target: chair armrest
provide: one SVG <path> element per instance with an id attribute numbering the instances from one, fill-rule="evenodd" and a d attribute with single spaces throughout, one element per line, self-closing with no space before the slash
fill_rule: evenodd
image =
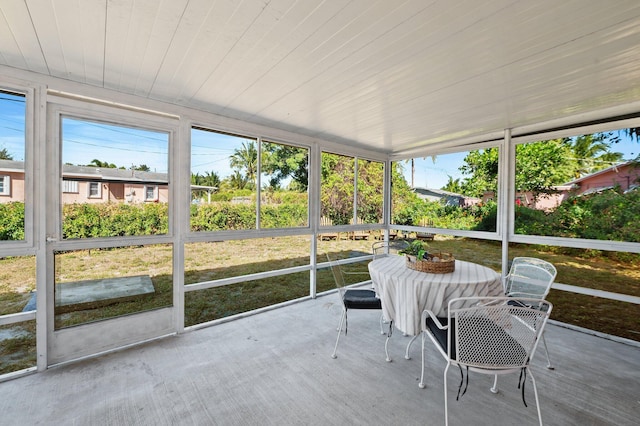
<path id="1" fill-rule="evenodd" d="M 437 327 L 442 330 L 446 330 L 449 328 L 448 324 L 446 325 L 442 325 L 440 321 L 436 316 L 431 310 L 424 310 L 421 317 L 421 327 L 423 331 L 427 331 L 426 324 L 427 317 L 430 317 Z"/>

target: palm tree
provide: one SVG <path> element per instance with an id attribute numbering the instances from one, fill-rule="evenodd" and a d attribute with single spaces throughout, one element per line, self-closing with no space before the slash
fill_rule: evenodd
<path id="1" fill-rule="evenodd" d="M 236 170 L 245 172 L 245 177 L 256 185 L 258 159 L 256 146 L 254 142 L 243 142 L 241 148 L 235 149 L 234 153 L 230 156 L 230 166 Z"/>
<path id="2" fill-rule="evenodd" d="M 7 149 L 8 148 L 3 148 L 1 149 L 0 150 L 0 159 L 5 160 L 13 160 L 13 158 L 9 153 Z"/>
<path id="3" fill-rule="evenodd" d="M 117 168 L 116 164 L 101 161 L 97 159 L 93 159 L 87 166 L 92 167 L 112 168 Z"/>
<path id="4" fill-rule="evenodd" d="M 241 174 L 237 169 L 234 174 L 230 175 L 227 179 L 230 189 L 245 189 L 249 185 L 250 181 L 248 177 Z"/>
<path id="5" fill-rule="evenodd" d="M 448 180 L 447 184 L 443 187 L 441 189 L 449 192 L 461 194 L 463 190 L 460 178 L 453 179 L 453 177 L 449 175 L 448 176 Z"/>
<path id="6" fill-rule="evenodd" d="M 598 133 L 594 134 L 584 135 L 569 140 L 569 144 L 574 156 L 577 165 L 575 173 L 577 177 L 587 175 L 599 170 L 604 169 L 613 165 L 619 163 L 623 160 L 623 154 L 618 152 L 612 152 L 610 145 L 613 142 L 608 139 L 612 136 L 610 133 Z"/>

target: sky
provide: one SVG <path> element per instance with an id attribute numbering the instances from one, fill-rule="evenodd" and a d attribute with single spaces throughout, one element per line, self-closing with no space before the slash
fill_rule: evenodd
<path id="1" fill-rule="evenodd" d="M 63 118 L 63 143 L 62 162 L 80 165 L 89 164 L 94 159 L 128 168 L 145 164 L 154 172 L 163 173 L 168 172 L 168 134 L 164 133 L 67 118 Z M 214 170 L 223 179 L 233 173 L 229 165 L 229 157 L 251 139 L 194 129 L 192 133 L 191 172 L 203 174 Z M 6 149 L 15 161 L 24 161 L 24 152 L 25 105 L 23 97 L 0 92 L 0 149 Z M 415 159 L 415 170 L 414 183 L 416 187 L 441 188 L 447 183 L 449 176 L 454 179 L 465 179 L 459 169 L 467 152 L 439 155 L 434 160 L 430 157 Z M 620 134 L 621 142 L 613 146 L 614 150 L 623 153 L 625 161 L 635 158 L 640 150 L 640 143 L 630 140 L 624 135 Z M 407 183 L 411 184 L 411 167 L 409 162 L 402 162 Z"/>

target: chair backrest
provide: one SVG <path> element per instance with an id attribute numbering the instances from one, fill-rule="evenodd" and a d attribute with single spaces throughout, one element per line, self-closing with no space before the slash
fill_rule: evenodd
<path id="1" fill-rule="evenodd" d="M 372 249 L 373 259 L 375 259 L 382 256 L 382 255 L 386 254 L 388 245 L 388 243 L 384 241 L 377 241 L 372 244 Z"/>
<path id="2" fill-rule="evenodd" d="M 345 287 L 345 282 L 340 266 L 337 262 L 331 260 L 330 256 L 327 252 L 326 256 L 329 263 L 330 267 L 334 280 L 336 286 L 340 294 L 341 299 L 343 299 L 346 290 Z"/>
<path id="3" fill-rule="evenodd" d="M 387 253 L 392 254 L 397 254 L 401 250 L 408 247 L 409 243 L 405 240 L 394 240 L 389 242 L 383 241 L 377 241 L 372 244 L 372 253 L 374 259 L 386 255 Z"/>
<path id="4" fill-rule="evenodd" d="M 511 305 L 512 298 L 463 298 L 453 299 L 449 304 L 449 343 L 448 353 L 450 358 L 463 365 L 482 370 L 510 369 L 524 367 L 528 364 L 534 353 L 552 308 L 549 302 L 536 299 L 519 299 L 519 305 Z M 527 306 L 533 302 L 538 303 L 538 308 Z M 475 302 L 469 307 L 470 301 Z"/>
<path id="5" fill-rule="evenodd" d="M 545 298 L 549 292 L 550 288 L 556 277 L 557 271 L 553 264 L 541 259 L 526 257 L 515 257 L 512 262 L 509 273 L 506 277 L 504 285 L 505 294 L 514 297 L 533 297 L 541 299 Z"/>

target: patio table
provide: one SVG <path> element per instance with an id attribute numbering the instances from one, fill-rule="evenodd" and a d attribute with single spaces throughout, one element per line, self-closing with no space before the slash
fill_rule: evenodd
<path id="1" fill-rule="evenodd" d="M 369 263 L 368 267 L 374 288 L 381 300 L 384 317 L 388 320 L 393 321 L 395 327 L 407 335 L 417 336 L 421 330 L 421 314 L 426 309 L 430 309 L 439 317 L 445 317 L 448 301 L 453 298 L 472 296 L 499 296 L 504 294 L 500 275 L 491 269 L 474 263 L 456 260 L 454 272 L 443 274 L 427 273 L 413 270 L 406 267 L 406 256 L 390 255 L 374 260 Z"/>

